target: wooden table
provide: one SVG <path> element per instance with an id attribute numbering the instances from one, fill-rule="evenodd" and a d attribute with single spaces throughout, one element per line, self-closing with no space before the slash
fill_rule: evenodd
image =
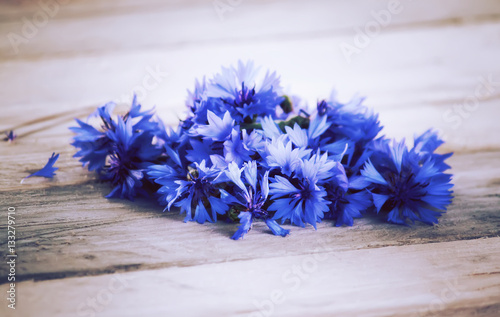
<path id="1" fill-rule="evenodd" d="M 82 1 L 10 1 L 0 3 L 0 130 L 14 128 L 19 137 L 14 143 L 0 142 L 1 292 L 3 299 L 10 287 L 7 283 L 7 211 L 10 206 L 16 209 L 16 311 L 7 308 L 7 299 L 1 301 L 0 316 L 446 316 L 500 316 L 500 2 L 496 0 L 461 1 L 401 0 L 399 4 L 381 0 L 329 1 L 231 0 L 203 1 Z M 196 78 L 215 73 L 221 65 L 233 64 L 239 59 L 254 59 L 256 63 L 278 71 L 285 88 L 312 103 L 327 96 L 334 86 L 344 101 L 356 92 L 368 96 L 367 103 L 379 112 L 386 136 L 406 139 L 431 127 L 439 128 L 448 141 L 441 151 L 455 151 L 451 159 L 455 196 L 452 206 L 436 226 L 420 225 L 404 227 L 382 223 L 369 217 L 355 221 L 354 227 L 337 228 L 327 221 L 318 226 L 318 231 L 287 226 L 293 231 L 288 238 L 275 237 L 260 223 L 241 242 L 228 239 L 238 225 L 221 223 L 204 225 L 183 222 L 177 212 L 165 213 L 152 201 L 139 200 L 134 203 L 103 198 L 109 189 L 71 157 L 76 151 L 70 146 L 72 118 L 86 116 L 94 107 L 112 99 L 126 105 L 135 89 L 146 107 L 156 106 L 161 116 L 171 125 L 184 114 L 183 101 Z M 21 185 L 20 180 L 44 164 L 52 152 L 61 153 L 55 180 L 32 178 Z"/>

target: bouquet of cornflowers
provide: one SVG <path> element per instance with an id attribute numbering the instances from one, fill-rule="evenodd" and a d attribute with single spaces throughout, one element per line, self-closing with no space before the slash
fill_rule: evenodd
<path id="1" fill-rule="evenodd" d="M 333 93 L 329 100 L 321 100 L 312 111 L 301 105 L 299 98 L 284 96 L 276 72 L 259 73 L 252 62 L 245 63 L 239 62 L 236 67 L 226 68 L 209 80 L 198 81 L 187 99 L 188 115 L 175 129 L 166 127 L 152 110 L 144 111 L 135 96 L 130 109 L 124 116 L 112 116 L 114 103 L 105 104 L 90 116 L 100 118 L 102 124 L 99 128 L 77 119 L 78 126 L 70 129 L 76 134 L 72 145 L 79 150 L 75 155 L 91 171 L 95 171 L 103 181 L 111 182 L 112 189 L 107 197 L 123 198 L 132 200 L 137 196 L 156 197 L 166 211 L 178 206 L 186 221 L 215 222 L 219 219 L 241 223 L 232 238 L 237 240 L 249 232 L 254 221 L 263 220 L 275 235 L 285 236 L 290 233 L 279 224 L 289 223 L 302 227 L 310 225 L 315 228 L 324 219 L 331 219 L 338 226 L 353 226 L 353 219 L 370 212 L 392 223 L 405 225 L 416 220 L 433 225 L 451 202 L 451 175 L 444 172 L 450 168 L 444 161 L 452 154 L 436 154 L 435 150 L 443 143 L 434 131 L 430 130 L 415 138 L 413 148 L 408 148 L 404 141 L 397 142 L 378 135 L 382 129 L 377 115 L 362 105 L 364 98 L 356 98 L 345 104 L 338 102 Z"/>

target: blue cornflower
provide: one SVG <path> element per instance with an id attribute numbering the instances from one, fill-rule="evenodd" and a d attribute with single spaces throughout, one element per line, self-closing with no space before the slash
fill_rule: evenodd
<path id="1" fill-rule="evenodd" d="M 260 133 L 256 130 L 252 130 L 252 131 L 248 133 L 246 129 L 241 130 L 241 135 L 244 146 L 248 149 L 254 152 L 262 153 L 264 152 L 266 147 L 266 143 L 261 133 Z"/>
<path id="2" fill-rule="evenodd" d="M 83 166 L 87 165 L 89 170 L 100 172 L 105 167 L 107 157 L 113 153 L 113 141 L 106 132 L 110 131 L 114 132 L 117 128 L 117 122 L 112 117 L 112 112 L 117 104 L 110 102 L 98 108 L 89 118 L 96 117 L 100 117 L 101 121 L 101 129 L 99 130 L 91 125 L 76 118 L 77 127 L 69 127 L 76 134 L 73 139 L 72 145 L 80 150 L 73 157 L 80 157 L 80 162 L 82 162 Z M 145 111 L 141 111 L 141 106 L 137 101 L 135 94 L 130 109 L 122 118 L 123 122 L 132 124 L 132 131 L 147 131 L 151 134 L 160 136 L 162 132 L 162 124 L 154 118 L 154 109 Z"/>
<path id="3" fill-rule="evenodd" d="M 255 154 L 259 151 L 262 151 L 265 145 L 260 134 L 254 131 L 252 131 L 249 135 L 245 129 L 240 131 L 234 128 L 231 133 L 231 137 L 226 141 L 224 143 L 224 157 L 227 162 L 236 162 L 240 167 L 245 162 L 250 161 Z"/>
<path id="4" fill-rule="evenodd" d="M 451 157 L 453 153 L 441 154 L 433 153 L 437 148 L 445 142 L 438 137 L 438 132 L 430 129 L 425 132 L 419 136 L 415 136 L 414 143 L 414 147 L 410 150 L 410 155 L 414 156 L 414 159 L 419 162 L 422 162 L 430 158 L 435 164 L 439 171 L 444 171 L 450 168 L 450 166 L 444 162 L 447 158 Z"/>
<path id="5" fill-rule="evenodd" d="M 160 165 L 150 165 L 147 169 L 147 174 L 150 180 L 161 186 L 157 191 L 158 199 L 160 205 L 167 207 L 164 209 L 170 209 L 173 203 L 175 202 L 177 194 L 176 190 L 179 186 L 177 181 L 185 179 L 185 175 L 183 175 L 183 170 L 178 166 L 173 166 L 166 164 Z"/>
<path id="6" fill-rule="evenodd" d="M 355 175 L 359 175 L 359 171 L 363 165 L 372 153 L 371 148 L 371 144 L 382 128 L 378 119 L 378 114 L 373 113 L 373 111 L 362 105 L 364 98 L 360 97 L 356 97 L 346 104 L 339 103 L 336 99 L 335 92 L 333 92 L 330 101 L 320 101 L 317 106 L 318 115 L 322 115 L 327 116 L 329 125 L 328 129 L 321 136 L 321 150 L 332 152 L 337 144 L 348 144 L 342 163 L 343 163 L 348 177 Z"/>
<path id="7" fill-rule="evenodd" d="M 55 171 L 59 169 L 53 166 L 58 159 L 59 158 L 59 154 L 56 155 L 54 152 L 51 157 L 49 159 L 46 165 L 41 169 L 28 176 L 21 180 L 21 184 L 22 183 L 28 178 L 35 176 L 41 177 L 52 178 L 55 176 Z"/>
<path id="8" fill-rule="evenodd" d="M 282 219 L 282 222 L 290 218 L 291 223 L 303 227 L 309 222 L 316 230 L 316 223 L 321 221 L 325 212 L 329 210 L 328 205 L 330 202 L 324 199 L 327 194 L 324 188 L 318 184 L 319 179 L 318 174 L 320 167 L 315 157 L 305 160 L 301 160 L 301 165 L 295 173 L 295 177 L 285 177 L 278 175 L 271 179 L 270 190 L 273 202 L 269 209 L 276 211 L 273 219 Z M 328 178 L 330 175 L 322 175 Z"/>
<path id="9" fill-rule="evenodd" d="M 9 130 L 11 131 L 7 131 L 5 132 L 6 138 L 5 136 L 4 140 L 9 142 L 13 142 L 14 140 L 17 136 L 14 132 L 13 130 Z"/>
<path id="10" fill-rule="evenodd" d="M 342 104 L 337 101 L 335 96 L 335 92 L 333 92 L 329 102 L 324 101 L 320 101 L 317 107 L 318 113 L 324 113 L 328 118 L 329 128 L 323 137 L 328 137 L 333 140 L 346 139 L 356 142 L 367 143 L 375 138 L 382 128 L 378 119 L 378 114 L 375 114 L 373 111 L 362 105 L 365 98 L 357 96 L 346 104 Z"/>
<path id="11" fill-rule="evenodd" d="M 223 103 L 226 109 L 230 112 L 232 117 L 238 124 L 248 120 L 252 121 L 255 116 L 269 116 L 276 117 L 276 109 L 283 100 L 279 79 L 275 72 L 271 73 L 267 72 L 261 81 L 257 80 L 258 69 L 254 68 L 253 62 L 244 63 L 240 61 L 237 67 L 227 68 L 223 67 L 221 73 L 214 76 L 207 88 L 207 97 L 216 98 L 220 99 Z"/>
<path id="12" fill-rule="evenodd" d="M 166 163 L 170 165 L 175 165 L 179 167 L 183 168 L 189 165 L 190 163 L 187 158 L 189 156 L 188 151 L 190 142 L 194 139 L 189 136 L 189 129 L 180 124 L 175 130 L 170 127 L 166 128 L 161 120 L 158 120 L 158 125 L 159 133 L 156 135 L 157 139 L 157 143 L 158 147 L 162 148 L 167 156 L 167 160 Z"/>
<path id="13" fill-rule="evenodd" d="M 277 138 L 283 134 L 279 127 L 274 120 L 272 116 L 267 116 L 260 119 L 260 123 L 262 128 L 261 132 L 266 138 L 271 139 Z"/>
<path id="14" fill-rule="evenodd" d="M 204 160 L 199 164 L 195 162 L 195 169 L 190 167 L 187 176 L 180 176 L 178 172 L 168 167 L 152 166 L 149 170 L 149 175 L 154 178 L 156 183 L 162 185 L 159 193 L 163 194 L 162 198 L 166 204 L 169 211 L 172 205 L 181 207 L 181 213 L 186 213 L 185 222 L 190 221 L 196 221 L 201 224 L 206 221 L 213 222 L 217 222 L 217 214 L 225 214 L 229 207 L 227 203 L 229 195 L 226 191 L 217 186 L 218 182 L 217 177 L 221 174 L 220 170 L 214 167 L 207 168 Z"/>
<path id="15" fill-rule="evenodd" d="M 76 134 L 73 139 L 72 145 L 80 150 L 73 157 L 80 157 L 80 161 L 83 166 L 87 165 L 89 171 L 95 171 L 100 172 L 105 166 L 107 156 L 111 154 L 111 140 L 106 136 L 106 131 L 115 129 L 116 125 L 112 118 L 112 112 L 116 105 L 117 104 L 111 102 L 97 108 L 97 109 L 94 113 L 89 116 L 89 119 L 93 117 L 100 117 L 102 123 L 100 131 L 89 124 L 77 119 L 78 127 L 70 127 L 70 130 Z"/>
<path id="16" fill-rule="evenodd" d="M 353 219 L 363 217 L 361 212 L 373 205 L 370 193 L 363 189 L 361 191 L 349 188 L 349 181 L 346 175 L 343 165 L 338 162 L 335 162 L 334 171 L 335 169 L 335 176 L 323 184 L 327 193 L 326 199 L 332 203 L 329 206 L 330 211 L 327 215 L 328 217 L 336 220 L 336 226 L 346 225 L 351 226 L 353 225 Z"/>
<path id="17" fill-rule="evenodd" d="M 267 154 L 265 157 L 265 162 L 268 167 L 272 169 L 279 168 L 281 173 L 287 176 L 290 176 L 300 168 L 301 163 L 301 159 L 310 156 L 311 150 L 309 149 L 297 148 L 293 148 L 292 141 L 288 141 L 287 135 L 283 135 L 277 138 L 273 138 L 269 144 L 268 142 L 266 150 Z"/>
<path id="18" fill-rule="evenodd" d="M 188 106 L 189 112 L 188 116 L 183 122 L 184 127 L 188 127 L 194 124 L 207 124 L 208 120 L 207 115 L 209 110 L 218 116 L 222 117 L 226 111 L 226 107 L 224 103 L 220 98 L 216 97 L 207 97 L 207 82 L 204 77 L 201 82 L 195 81 L 195 87 L 194 92 L 188 91 L 188 97 L 186 103 L 187 108 Z"/>
<path id="19" fill-rule="evenodd" d="M 161 151 L 152 144 L 154 135 L 148 131 L 133 131 L 133 126 L 131 121 L 125 121 L 118 116 L 115 130 L 108 130 L 106 134 L 112 142 L 111 149 L 113 150 L 109 156 L 109 164 L 104 167 L 101 172 L 101 179 L 111 182 L 114 187 L 106 197 L 109 198 L 115 197 L 124 198 L 132 200 L 138 193 L 143 193 L 142 189 L 146 168 L 159 157 Z"/>
<path id="20" fill-rule="evenodd" d="M 193 91 L 188 90 L 188 96 L 186 100 L 186 106 L 191 112 L 190 117 L 200 117 L 198 113 L 203 106 L 202 103 L 205 98 L 206 100 L 206 80 L 204 77 L 201 81 L 195 80 L 195 87 Z M 201 119 L 200 123 L 206 122 L 206 111 L 200 111 L 205 114 L 205 118 L 199 118 Z"/>
<path id="21" fill-rule="evenodd" d="M 322 134 L 326 132 L 331 124 L 327 122 L 327 115 L 317 115 L 311 120 L 307 117 L 308 127 L 303 129 L 298 123 L 294 123 L 293 128 L 286 126 L 284 128 L 287 133 L 283 134 L 278 126 L 271 117 L 266 117 L 261 119 L 260 123 L 262 127 L 261 134 L 271 140 L 286 140 L 281 136 L 285 135 L 287 140 L 291 141 L 294 146 L 303 150 L 309 149 L 314 150 L 320 150 L 329 153 L 331 160 L 340 160 L 344 155 L 346 153 L 348 141 L 345 139 L 330 143 L 328 139 L 321 139 Z M 303 154 L 309 155 L 308 151 Z"/>
<path id="22" fill-rule="evenodd" d="M 107 198 L 116 197 L 132 199 L 139 193 L 146 193 L 142 190 L 145 168 L 156 161 L 162 153 L 161 146 L 154 145 L 155 136 L 162 140 L 162 136 L 167 133 L 162 129 L 163 124 L 154 117 L 154 110 L 143 111 L 135 96 L 130 109 L 123 117 L 119 116 L 114 120 L 111 114 L 116 104 L 110 103 L 98 108 L 92 116 L 100 116 L 102 124 L 100 130 L 87 123 L 77 119 L 78 126 L 70 128 L 75 134 L 72 145 L 80 150 L 73 157 L 79 157 L 84 166 L 88 165 L 89 171 L 96 171 L 101 179 L 112 183 L 113 188 Z"/>
<path id="23" fill-rule="evenodd" d="M 289 234 L 289 230 L 284 229 L 279 226 L 264 207 L 268 197 L 269 191 L 269 182 L 268 178 L 269 172 L 267 170 L 261 178 L 260 187 L 258 185 L 258 171 L 256 161 L 251 161 L 244 164 L 243 168 L 239 169 L 236 163 L 231 162 L 225 172 L 227 177 L 241 190 L 236 196 L 240 199 L 235 202 L 240 206 L 235 207 L 242 210 L 239 212 L 240 224 L 237 231 L 231 238 L 237 240 L 245 235 L 251 229 L 254 219 L 261 219 L 265 221 L 268 226 L 275 235 L 285 236 Z M 244 175 L 241 174 L 243 169 Z M 244 184 L 248 184 L 248 187 Z"/>
<path id="24" fill-rule="evenodd" d="M 240 139 L 238 126 L 234 126 L 235 122 L 228 111 L 224 113 L 222 118 L 217 115 L 209 109 L 207 115 L 208 124 L 194 124 L 187 134 L 189 137 L 189 145 L 185 150 L 185 158 L 190 161 L 186 164 L 197 162 L 199 163 L 204 160 L 210 162 L 210 155 L 224 155 L 224 152 L 229 152 L 229 156 L 233 154 L 239 157 L 238 152 L 245 156 L 246 150 L 242 149 L 243 144 Z"/>
<path id="25" fill-rule="evenodd" d="M 135 130 L 148 131 L 154 134 L 160 134 L 163 132 L 159 129 L 164 125 L 159 123 L 159 119 L 155 118 L 155 109 L 153 108 L 143 111 L 141 110 L 142 106 L 138 102 L 137 97 L 138 96 L 134 95 L 130 110 L 127 112 L 123 118 L 124 121 L 132 121 L 133 129 Z"/>
<path id="26" fill-rule="evenodd" d="M 102 121 L 102 126 L 101 126 L 103 130 L 110 130 L 114 129 L 115 125 L 115 124 L 112 118 L 112 114 L 116 105 L 117 104 L 113 102 L 109 102 L 98 108 L 89 116 L 89 120 L 91 118 L 97 117 L 101 119 Z"/>
<path id="27" fill-rule="evenodd" d="M 287 126 L 285 127 L 286 133 L 295 146 L 305 148 L 317 149 L 319 146 L 319 137 L 330 127 L 330 123 L 327 120 L 327 116 L 323 115 L 322 117 L 318 115 L 313 119 L 309 122 L 309 127 L 306 129 L 301 128 L 297 123 L 295 123 L 293 129 Z"/>
<path id="28" fill-rule="evenodd" d="M 222 154 L 223 145 L 217 142 L 214 142 L 210 139 L 205 139 L 200 141 L 193 138 L 189 140 L 191 148 L 186 151 L 185 158 L 191 163 L 200 163 L 204 160 L 208 162 L 212 155 L 218 155 Z"/>
<path id="29" fill-rule="evenodd" d="M 194 136 L 200 136 L 205 139 L 211 139 L 214 141 L 224 141 L 230 136 L 234 126 L 235 122 L 231 117 L 229 111 L 226 111 L 222 119 L 216 115 L 216 114 L 209 110 L 207 114 L 208 125 L 196 125 L 191 128 L 192 130 L 191 134 Z"/>
<path id="30" fill-rule="evenodd" d="M 79 149 L 79 150 L 73 157 L 80 157 L 79 161 L 82 162 L 83 166 L 87 165 L 89 171 L 101 171 L 105 164 L 107 156 L 110 154 L 110 144 L 111 140 L 107 137 L 104 131 L 100 131 L 88 124 L 78 119 L 75 119 L 79 126 L 70 128 L 73 132 L 77 134 L 74 138 L 74 141 L 70 144 Z"/>
<path id="31" fill-rule="evenodd" d="M 303 165 L 312 165 L 316 174 L 316 179 L 320 185 L 326 183 L 324 182 L 329 182 L 333 177 L 338 179 L 343 177 L 344 172 L 341 164 L 337 161 L 332 160 L 328 153 L 321 154 L 321 151 L 318 149 L 316 153 L 308 160 L 304 160 Z"/>
<path id="32" fill-rule="evenodd" d="M 407 219 L 413 221 L 417 220 L 430 224 L 438 223 L 437 219 L 451 202 L 452 187 L 450 175 L 442 173 L 439 167 L 430 157 L 422 162 L 415 161 L 415 156 L 411 156 L 403 140 L 399 143 L 394 142 L 391 146 L 387 146 L 385 151 L 378 151 L 365 165 L 361 173 L 366 181 L 370 183 L 368 187 L 372 195 L 374 204 L 378 213 L 387 214 L 387 221 L 399 224 L 406 224 Z"/>
<path id="33" fill-rule="evenodd" d="M 226 161 L 230 162 L 235 161 L 240 167 L 245 161 L 249 161 L 251 158 L 251 156 L 254 152 L 246 147 L 242 140 L 240 131 L 233 129 L 230 139 L 224 143 L 224 154 Z"/>
<path id="34" fill-rule="evenodd" d="M 135 95 L 129 111 L 124 116 L 113 116 L 114 103 L 108 103 L 98 108 L 91 116 L 102 120 L 99 127 L 77 120 L 77 126 L 70 129 L 75 133 L 72 145 L 79 149 L 75 155 L 90 171 L 96 171 L 103 180 L 111 182 L 114 187 L 108 197 L 133 198 L 139 194 L 155 190 L 160 203 L 169 211 L 173 205 L 186 215 L 184 221 L 215 222 L 220 214 L 232 219 L 238 213 L 240 225 L 232 237 L 237 240 L 247 234 L 256 218 L 263 220 L 275 235 L 286 236 L 289 232 L 278 225 L 277 220 L 304 227 L 309 224 L 315 228 L 324 217 L 336 220 L 336 226 L 353 225 L 353 218 L 359 218 L 366 210 L 376 210 L 378 214 L 386 216 L 388 221 L 401 224 L 417 220 L 429 223 L 437 223 L 437 219 L 451 201 L 451 176 L 444 173 L 449 167 L 444 161 L 452 154 L 436 154 L 436 150 L 443 142 L 432 129 L 415 138 L 413 149 L 408 150 L 403 141 L 392 145 L 383 137 L 377 137 L 382 128 L 377 114 L 362 105 L 364 98 L 356 97 L 346 104 L 339 103 L 333 93 L 329 100 L 320 101 L 312 111 L 295 96 L 284 96 L 276 73 L 259 74 L 252 62 L 239 62 L 235 67 L 224 68 L 210 80 L 196 81 L 193 93 L 189 91 L 186 103 L 188 114 L 175 129 L 167 128 L 155 115 L 154 110 L 143 110 Z M 54 176 L 53 164 L 57 158 L 54 154 L 45 168 L 29 176 Z M 11 130 L 8 140 L 16 137 Z"/>
<path id="35" fill-rule="evenodd" d="M 373 148 L 378 142 L 384 140 L 381 138 L 379 139 L 373 140 L 366 143 L 361 142 L 357 142 L 347 141 L 347 147 L 342 161 L 346 170 L 348 177 L 359 176 L 360 171 L 363 166 L 366 162 L 372 155 L 374 151 Z M 340 142 L 346 142 L 344 140 Z"/>

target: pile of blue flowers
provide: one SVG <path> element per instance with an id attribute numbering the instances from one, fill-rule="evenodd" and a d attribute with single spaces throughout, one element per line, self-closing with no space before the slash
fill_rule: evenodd
<path id="1" fill-rule="evenodd" d="M 338 102 L 334 95 L 328 100 L 321 100 L 312 111 L 301 105 L 300 99 L 284 96 L 277 73 L 260 73 L 252 62 L 240 63 L 235 67 L 226 68 L 209 80 L 198 81 L 187 99 L 188 115 L 175 129 L 167 128 L 152 110 L 144 111 L 134 97 L 129 113 L 122 116 L 112 116 L 114 102 L 98 108 L 91 117 L 98 117 L 103 122 L 99 128 L 77 119 L 78 126 L 70 128 L 75 134 L 72 145 L 79 150 L 75 155 L 91 171 L 95 171 L 103 181 L 111 183 L 112 189 L 108 196 L 133 200 L 137 196 L 156 197 L 166 211 L 177 206 L 185 216 L 185 221 L 195 221 L 201 224 L 221 220 L 241 223 L 232 239 L 239 239 L 249 232 L 254 221 L 261 219 L 275 235 L 285 236 L 290 233 L 276 221 L 304 227 L 310 225 L 315 228 L 324 219 L 332 220 L 336 226 L 353 226 L 353 219 L 370 212 L 392 223 L 404 225 L 416 221 L 434 225 L 451 202 L 451 175 L 444 172 L 450 168 L 444 161 L 452 154 L 438 154 L 434 151 L 443 143 L 434 131 L 430 130 L 415 138 L 413 147 L 409 148 L 404 141 L 396 142 L 379 135 L 382 128 L 377 115 L 362 105 L 364 98 L 356 98 L 345 104 Z"/>

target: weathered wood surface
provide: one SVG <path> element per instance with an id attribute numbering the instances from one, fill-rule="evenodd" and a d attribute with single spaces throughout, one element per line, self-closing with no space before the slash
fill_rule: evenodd
<path id="1" fill-rule="evenodd" d="M 25 297 L 34 299 L 34 304 L 21 306 L 19 313 L 36 316 L 90 316 L 91 314 L 113 316 L 144 316 L 271 316 L 390 316 L 402 313 L 407 316 L 496 316 L 500 308 L 500 261 L 499 238 L 392 247 L 334 252 L 323 249 L 330 246 L 330 240 L 317 239 L 318 247 L 309 246 L 310 254 L 292 255 L 251 259 L 244 261 L 236 260 L 182 267 L 176 267 L 100 276 L 47 281 L 42 283 L 30 281 L 19 284 Z M 46 305 L 56 299 L 65 305 Z"/>
<path id="2" fill-rule="evenodd" d="M 338 46 L 344 42 L 352 44 L 356 26 L 363 28 L 373 19 L 369 12 L 386 9 L 388 1 L 243 1 L 220 20 L 211 1 L 170 2 L 149 0 L 139 3 L 131 1 L 70 1 L 16 52 L 7 37 L 10 32 L 21 34 L 24 16 L 29 19 L 41 9 L 37 3 L 11 1 L 0 5 L 0 131 L 15 127 L 20 138 L 13 144 L 0 143 L 0 179 L 1 233 L 6 230 L 6 207 L 17 208 L 18 296 L 18 311 L 7 310 L 6 302 L 0 305 L 0 316 L 132 316 L 267 315 L 257 306 L 270 298 L 272 290 L 283 290 L 286 300 L 274 306 L 273 315 L 322 316 L 338 315 L 373 316 L 397 315 L 496 316 L 500 313 L 500 137 L 500 63 L 500 2 L 492 0 L 468 1 L 401 1 L 404 8 L 348 63 Z M 243 240 L 236 242 L 229 239 L 237 224 L 185 224 L 177 213 L 163 213 L 153 202 L 141 200 L 134 203 L 104 199 L 108 186 L 97 181 L 72 158 L 70 125 L 72 118 L 85 116 L 96 106 L 113 98 L 123 103 L 134 89 L 140 88 L 149 72 L 161 71 L 154 89 L 146 90 L 142 97 L 145 106 L 156 104 L 160 115 L 172 125 L 181 114 L 185 90 L 192 87 L 194 78 L 210 74 L 240 58 L 253 58 L 257 63 L 277 70 L 282 76 L 284 87 L 313 103 L 335 86 L 344 100 L 357 91 L 368 96 L 368 104 L 378 110 L 387 135 L 400 139 L 435 126 L 445 134 L 449 143 L 441 150 L 457 152 L 450 160 L 454 172 L 455 200 L 437 226 L 417 225 L 408 228 L 381 223 L 371 218 L 359 219 L 352 228 L 334 228 L 329 221 L 318 226 L 318 231 L 291 227 L 292 235 L 284 239 L 273 236 L 260 224 Z M 21 185 L 20 180 L 44 164 L 52 152 L 62 153 L 54 181 L 33 178 Z M 297 265 L 313 265 L 318 264 L 296 291 L 283 274 Z M 110 302 L 95 309 L 87 305 L 88 298 L 106 301 L 106 291 L 112 294 Z M 0 289 L 4 295 L 6 266 L 0 264 Z M 470 96 L 479 106 L 458 112 Z M 0 239 L 0 255 L 6 255 L 6 241 L 4 233 Z M 119 276 L 125 279 L 123 289 L 116 281 Z"/>
<path id="3" fill-rule="evenodd" d="M 153 202 L 140 200 L 133 203 L 119 200 L 108 200 L 102 196 L 109 190 L 108 184 L 100 184 L 93 176 L 71 173 L 71 181 L 61 171 L 79 170 L 78 166 L 68 153 L 60 161 L 61 175 L 51 182 L 35 179 L 29 181 L 20 188 L 3 193 L 3 201 L 17 208 L 18 226 L 17 246 L 19 251 L 18 279 L 48 279 L 79 275 L 95 275 L 109 272 L 183 266 L 249 259 L 309 254 L 318 245 L 317 240 L 328 242 L 324 249 L 329 252 L 481 238 L 498 236 L 500 231 L 500 177 L 500 166 L 494 164 L 500 152 L 484 152 L 458 155 L 451 160 L 456 177 L 455 200 L 448 213 L 443 216 L 439 226 L 419 225 L 404 227 L 381 223 L 377 219 L 366 218 L 357 220 L 352 228 L 335 228 L 330 221 L 319 224 L 317 231 L 289 226 L 292 231 L 291 236 L 284 239 L 272 236 L 265 225 L 257 225 L 245 239 L 236 243 L 229 238 L 238 225 L 223 223 L 202 225 L 182 222 L 183 217 L 176 212 L 165 213 Z M 3 252 L 6 248 L 5 240 L 0 247 Z M 0 272 L 4 273 L 7 268 L 1 267 Z"/>

